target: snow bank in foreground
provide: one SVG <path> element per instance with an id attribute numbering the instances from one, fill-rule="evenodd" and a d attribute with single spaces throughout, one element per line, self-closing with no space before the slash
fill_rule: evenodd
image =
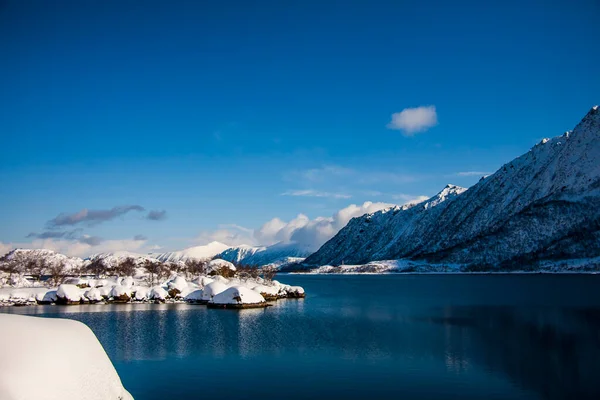
<path id="1" fill-rule="evenodd" d="M 52 318 L 44 318 L 7 314 L 0 314 L 0 388 L 0 398 L 4 399 L 27 400 L 31 399 L 58 400 L 133 400 L 132 396 L 125 390 L 118 375 L 106 353 L 93 333 L 86 325 L 72 320 Z M 52 338 L 52 340 L 40 340 L 40 338 Z"/>

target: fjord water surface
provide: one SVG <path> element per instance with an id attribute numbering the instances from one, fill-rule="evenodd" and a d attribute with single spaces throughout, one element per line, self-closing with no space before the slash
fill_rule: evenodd
<path id="1" fill-rule="evenodd" d="M 282 275 L 277 278 L 284 283 L 305 286 L 307 299 L 278 301 L 273 307 L 257 310 L 216 310 L 184 304 L 156 305 L 152 304 L 14 307 L 0 311 L 77 319 L 89 325 L 101 341 L 119 373 L 124 385 L 137 400 L 175 398 L 287 399 L 600 399 L 600 275 L 386 275 L 382 276 Z"/>

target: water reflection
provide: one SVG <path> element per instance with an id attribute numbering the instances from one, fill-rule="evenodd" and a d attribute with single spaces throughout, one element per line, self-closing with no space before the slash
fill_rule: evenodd
<path id="1" fill-rule="evenodd" d="M 577 285 L 582 297 L 566 300 L 567 306 L 560 306 L 560 299 L 553 297 L 554 304 L 540 305 L 526 300 L 519 289 L 512 298 L 506 290 L 494 289 L 504 297 L 480 297 L 487 291 L 469 291 L 474 281 L 433 280 L 444 284 L 438 287 L 429 281 L 410 280 L 410 285 L 396 277 L 381 281 L 360 277 L 376 284 L 363 300 L 352 293 L 359 278 L 337 281 L 337 289 L 328 281 L 308 280 L 313 285 L 298 281 L 310 291 L 306 299 L 279 301 L 267 309 L 239 310 L 212 310 L 202 306 L 178 305 L 132 305 L 14 308 L 7 311 L 73 318 L 88 323 L 135 392 L 138 380 L 153 381 L 147 377 L 154 374 L 156 382 L 151 385 L 137 388 L 140 398 L 158 398 L 165 383 L 158 374 L 168 374 L 171 387 L 176 381 L 185 390 L 201 376 L 215 384 L 231 386 L 228 377 L 247 380 L 231 388 L 231 395 L 246 398 L 266 396 L 263 383 L 266 372 L 283 388 L 294 387 L 294 393 L 285 392 L 286 399 L 337 397 L 336 388 L 343 387 L 347 398 L 481 398 L 599 399 L 600 394 L 600 306 L 585 298 L 587 292 L 596 297 L 596 286 Z M 507 282 L 514 288 L 523 283 L 519 279 Z M 422 292 L 432 293 L 425 302 Z M 577 301 L 588 303 L 591 307 L 582 307 Z M 462 290 L 450 286 L 462 284 Z M 305 380 L 309 385 L 297 385 Z M 321 396 L 314 397 L 317 388 Z"/>

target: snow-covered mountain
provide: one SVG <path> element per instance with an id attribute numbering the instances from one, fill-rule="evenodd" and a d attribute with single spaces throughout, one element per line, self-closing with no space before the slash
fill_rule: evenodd
<path id="1" fill-rule="evenodd" d="M 163 262 L 175 262 L 184 261 L 188 259 L 210 259 L 229 248 L 229 246 L 218 241 L 214 241 L 205 245 L 192 247 L 179 251 L 167 252 L 158 254 L 151 254 L 149 255 Z"/>
<path id="2" fill-rule="evenodd" d="M 439 263 L 470 265 L 489 265 L 510 269 L 525 263 L 593 257 L 600 256 L 600 112 L 596 105 L 573 130 L 553 139 L 544 139 L 525 154 L 506 164 L 491 176 L 484 178 L 467 190 L 451 186 L 425 202 L 412 207 L 395 207 L 352 219 L 338 234 L 305 260 L 305 266 L 361 264 L 376 260 L 408 259 Z"/>
<path id="3" fill-rule="evenodd" d="M 107 267 L 116 267 L 122 263 L 125 259 L 130 258 L 135 261 L 136 265 L 140 266 L 147 261 L 157 261 L 157 259 L 149 255 L 126 251 L 116 251 L 118 252 L 106 253 L 100 253 L 92 255 L 83 261 L 88 263 L 97 259 L 101 259 Z"/>
<path id="4" fill-rule="evenodd" d="M 7 253 L 0 259 L 0 263 L 18 259 L 20 265 L 26 265 L 31 261 L 37 261 L 43 259 L 47 267 L 56 266 L 61 263 L 63 263 L 67 271 L 75 270 L 81 267 L 84 263 L 83 259 L 76 257 L 71 257 L 46 249 L 13 249 Z"/>
<path id="5" fill-rule="evenodd" d="M 241 265 L 255 265 L 260 266 L 270 264 L 278 266 L 282 266 L 288 264 L 301 261 L 306 257 L 312 253 L 307 247 L 302 247 L 295 243 L 280 243 L 269 246 L 258 246 L 256 247 L 245 245 L 230 248 L 219 254 L 218 257 Z"/>

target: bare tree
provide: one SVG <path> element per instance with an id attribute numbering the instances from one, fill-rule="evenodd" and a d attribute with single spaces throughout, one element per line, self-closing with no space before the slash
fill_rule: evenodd
<path id="1" fill-rule="evenodd" d="M 196 275 L 202 275 L 206 274 L 207 268 L 207 261 L 205 260 L 189 259 L 185 261 L 186 273 L 186 278 L 188 273 L 189 274 L 193 276 Z"/>
<path id="2" fill-rule="evenodd" d="M 235 275 L 235 271 L 231 269 L 227 266 L 225 264 L 214 269 L 210 274 L 211 275 L 218 275 L 222 276 L 226 278 L 230 278 L 234 276 Z"/>
<path id="3" fill-rule="evenodd" d="M 56 286 L 64 282 L 64 280 L 66 277 L 66 268 L 64 262 L 59 262 L 49 266 L 48 271 L 50 275 L 50 281 L 53 286 Z"/>
<path id="4" fill-rule="evenodd" d="M 236 269 L 237 275 L 241 278 L 256 278 L 260 276 L 260 272 L 261 272 L 259 267 L 255 265 L 236 265 Z"/>
<path id="5" fill-rule="evenodd" d="M 267 281 L 272 281 L 278 272 L 276 267 L 272 265 L 266 265 L 262 267 L 261 272 L 263 278 Z"/>
<path id="6" fill-rule="evenodd" d="M 121 276 L 132 276 L 134 275 L 136 270 L 136 266 L 137 266 L 134 259 L 130 257 L 127 257 L 127 258 L 120 262 L 116 268 L 116 272 Z"/>
<path id="7" fill-rule="evenodd" d="M 0 270 L 8 274 L 9 282 L 12 282 L 13 275 L 22 273 L 24 269 L 25 260 L 23 256 L 19 253 L 13 252 L 10 258 L 6 254 L 0 261 Z"/>
<path id="8" fill-rule="evenodd" d="M 104 275 L 108 272 L 108 269 L 106 265 L 103 260 L 99 258 L 95 258 L 89 265 L 88 267 L 92 274 L 93 274 L 98 277 L 100 277 Z"/>
<path id="9" fill-rule="evenodd" d="M 158 261 L 146 260 L 143 266 L 147 271 L 149 275 L 149 282 L 152 287 L 154 284 L 155 280 L 159 280 L 163 277 L 166 272 L 166 269 L 162 263 Z"/>
<path id="10" fill-rule="evenodd" d="M 38 259 L 28 260 L 25 266 L 26 273 L 30 275 L 33 279 L 39 282 L 43 274 L 48 267 L 48 264 L 46 260 L 42 258 Z"/>

